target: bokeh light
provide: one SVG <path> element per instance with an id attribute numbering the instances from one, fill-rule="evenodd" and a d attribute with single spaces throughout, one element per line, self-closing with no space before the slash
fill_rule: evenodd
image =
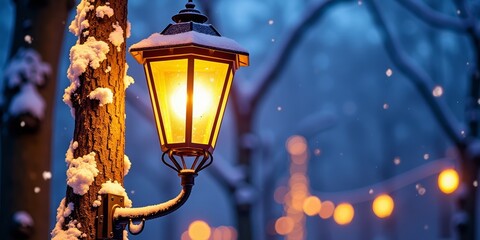
<path id="1" fill-rule="evenodd" d="M 280 235 L 286 235 L 292 232 L 294 227 L 294 220 L 289 217 L 280 217 L 275 223 L 275 231 Z"/>
<path id="2" fill-rule="evenodd" d="M 372 209 L 375 215 L 380 218 L 384 218 L 389 217 L 392 213 L 394 209 L 394 202 L 392 198 L 388 195 L 387 194 L 383 194 L 378 196 L 377 196 L 373 202 L 372 207 Z"/>
<path id="3" fill-rule="evenodd" d="M 211 233 L 211 229 L 209 225 L 205 222 L 200 220 L 196 220 L 191 223 L 188 229 L 188 233 L 189 237 L 193 240 L 208 240 L 210 237 Z"/>
<path id="4" fill-rule="evenodd" d="M 319 216 L 323 219 L 327 219 L 331 217 L 333 215 L 335 207 L 334 203 L 330 201 L 323 201 L 321 207 L 319 214 Z"/>
<path id="5" fill-rule="evenodd" d="M 334 219 L 337 224 L 342 225 L 346 225 L 350 223 L 353 219 L 354 215 L 354 209 L 352 205 L 348 203 L 341 203 L 335 208 L 334 213 Z"/>
<path id="6" fill-rule="evenodd" d="M 294 136 L 289 137 L 286 142 L 286 147 L 289 154 L 294 155 L 301 155 L 305 153 L 307 149 L 307 145 L 306 141 L 304 137 L 298 135 L 294 135 Z"/>
<path id="7" fill-rule="evenodd" d="M 439 175 L 438 180 L 438 185 L 441 191 L 446 194 L 450 194 L 454 192 L 458 187 L 459 183 L 459 176 L 456 170 L 449 168 L 451 169 L 446 169 L 442 171 Z"/>
<path id="8" fill-rule="evenodd" d="M 303 203 L 303 210 L 306 215 L 311 216 L 317 215 L 320 212 L 321 208 L 321 202 L 319 198 L 315 196 L 310 196 L 306 198 Z"/>

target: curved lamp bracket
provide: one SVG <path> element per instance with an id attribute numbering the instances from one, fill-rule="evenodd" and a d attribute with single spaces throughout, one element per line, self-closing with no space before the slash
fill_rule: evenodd
<path id="1" fill-rule="evenodd" d="M 178 174 L 181 179 L 182 190 L 180 192 L 176 197 L 166 202 L 154 205 L 134 208 L 123 208 L 123 196 L 120 196 L 112 194 L 106 194 L 102 195 L 102 203 L 98 211 L 97 217 L 98 221 L 97 232 L 97 239 L 123 239 L 123 231 L 128 224 L 128 229 L 131 234 L 136 235 L 143 231 L 146 219 L 147 220 L 153 219 L 167 215 L 178 209 L 186 202 L 189 197 L 194 184 L 194 180 L 198 173 L 189 169 L 181 169 Z M 138 224 L 134 224 L 134 222 L 141 222 Z"/>

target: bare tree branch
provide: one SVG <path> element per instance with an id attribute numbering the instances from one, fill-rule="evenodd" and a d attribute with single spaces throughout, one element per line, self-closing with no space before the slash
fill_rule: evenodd
<path id="1" fill-rule="evenodd" d="M 465 33 L 470 26 L 472 25 L 472 21 L 463 20 L 459 18 L 450 17 L 434 10 L 417 1 L 409 0 L 397 0 L 400 4 L 410 11 L 425 22 L 435 27 Z"/>
<path id="2" fill-rule="evenodd" d="M 405 172 L 383 181 L 355 189 L 337 192 L 328 192 L 314 191 L 313 193 L 321 198 L 336 202 L 341 202 L 348 198 L 350 203 L 355 204 L 372 200 L 378 195 L 374 194 L 370 194 L 369 191 L 372 190 L 376 193 L 382 192 L 384 191 L 390 193 L 408 186 L 428 177 L 437 174 L 446 168 L 455 165 L 455 160 L 447 157 L 446 158 L 436 159 Z"/>
<path id="3" fill-rule="evenodd" d="M 368 5 L 374 21 L 378 27 L 380 33 L 383 37 L 385 47 L 392 60 L 403 73 L 410 79 L 434 114 L 440 125 L 450 139 L 452 141 L 458 146 L 464 146 L 464 140 L 460 133 L 460 125 L 442 98 L 436 98 L 431 94 L 435 86 L 433 81 L 428 74 L 416 65 L 409 59 L 404 51 L 403 52 L 397 39 L 393 38 L 387 27 L 385 22 L 378 9 L 377 2 L 373 0 L 368 2 L 367 7 Z"/>
<path id="4" fill-rule="evenodd" d="M 317 20 L 323 16 L 328 9 L 338 3 L 345 2 L 350 2 L 346 0 L 323 0 L 315 3 L 310 7 L 307 10 L 303 15 L 304 17 L 295 25 L 289 31 L 285 41 L 280 46 L 279 50 L 275 51 L 276 54 L 269 60 L 265 61 L 267 66 L 260 68 L 264 70 L 254 77 L 258 83 L 255 87 L 249 99 L 249 107 L 253 113 L 256 108 L 277 79 L 295 49 L 308 31 L 307 30 L 312 27 Z"/>

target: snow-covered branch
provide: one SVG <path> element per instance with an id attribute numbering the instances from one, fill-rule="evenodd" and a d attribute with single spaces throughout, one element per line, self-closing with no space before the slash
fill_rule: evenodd
<path id="1" fill-rule="evenodd" d="M 13 89 L 17 88 L 20 90 L 12 96 L 10 104 L 8 108 L 9 117 L 16 117 L 22 114 L 30 114 L 40 120 L 43 119 L 45 108 L 45 101 L 36 88 L 44 85 L 47 77 L 51 74 L 51 68 L 49 64 L 43 61 L 39 53 L 35 49 L 29 48 L 20 48 L 12 59 L 8 64 L 5 70 L 4 77 L 6 82 L 5 87 L 9 89 Z"/>
<path id="2" fill-rule="evenodd" d="M 471 26 L 472 22 L 458 18 L 451 17 L 436 11 L 435 11 L 422 3 L 418 1 L 408 0 L 397 0 L 401 5 L 408 9 L 408 10 L 427 23 L 435 27 L 452 30 L 459 32 L 465 32 Z"/>
<path id="3" fill-rule="evenodd" d="M 461 134 L 460 126 L 459 122 L 455 119 L 453 114 L 447 106 L 446 102 L 441 98 L 436 97 L 431 93 L 435 87 L 435 84 L 429 75 L 411 61 L 409 59 L 405 52 L 401 50 L 401 46 L 397 39 L 393 37 L 386 24 L 380 12 L 376 1 L 369 1 L 367 5 L 369 8 L 374 21 L 377 26 L 380 33 L 382 35 L 384 44 L 388 53 L 392 60 L 397 66 L 412 82 L 426 102 L 432 111 L 442 128 L 450 139 L 452 141 L 458 146 L 463 146 L 464 144 L 463 136 Z"/>

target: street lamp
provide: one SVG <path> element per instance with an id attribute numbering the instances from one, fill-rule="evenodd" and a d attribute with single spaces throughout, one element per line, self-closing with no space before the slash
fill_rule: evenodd
<path id="1" fill-rule="evenodd" d="M 238 68 L 249 64 L 249 53 L 235 41 L 221 36 L 213 26 L 205 23 L 208 18 L 195 9 L 195 4 L 189 0 L 185 8 L 171 18 L 175 23 L 169 25 L 160 33 L 156 33 L 145 39 L 131 46 L 130 51 L 133 56 L 139 63 L 143 64 L 160 142 L 163 153 L 162 160 L 167 166 L 175 170 L 181 178 L 182 190 L 177 197 L 165 203 L 141 208 L 122 208 L 123 197 L 109 194 L 101 197 L 106 199 L 99 210 L 98 216 L 97 239 L 114 239 L 121 238 L 122 232 L 128 223 L 131 234 L 137 234 L 142 231 L 145 220 L 161 217 L 174 211 L 184 204 L 189 196 L 198 172 L 210 165 L 213 160 L 212 154 L 217 140 L 229 93 L 235 72 Z M 133 222 L 142 222 L 134 226 Z"/>

